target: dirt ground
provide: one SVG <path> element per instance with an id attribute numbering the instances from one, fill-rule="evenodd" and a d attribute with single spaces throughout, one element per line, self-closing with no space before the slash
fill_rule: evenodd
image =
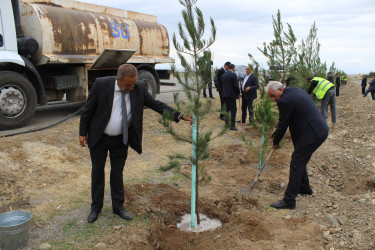
<path id="1" fill-rule="evenodd" d="M 185 213 L 190 213 L 190 195 L 191 181 L 188 177 L 192 171 L 188 165 L 165 172 L 158 171 L 159 167 L 169 162 L 167 155 L 179 153 L 186 155 L 191 154 L 191 145 L 176 140 L 165 132 L 163 127 L 157 121 L 160 116 L 149 109 L 145 110 L 143 152 L 142 156 L 130 150 L 124 172 L 125 188 L 125 208 L 135 216 L 133 222 L 124 221 L 112 214 L 110 202 L 109 176 L 110 166 L 106 167 L 106 185 L 105 204 L 97 222 L 88 225 L 86 221 L 90 206 L 90 175 L 91 167 L 88 148 L 81 148 L 77 140 L 79 116 L 55 127 L 44 131 L 0 139 L 0 213 L 12 210 L 25 210 L 31 212 L 30 237 L 27 249 L 38 249 L 47 243 L 54 249 L 256 249 L 375 249 L 375 165 L 373 153 L 375 148 L 374 125 L 375 121 L 374 104 L 370 97 L 363 98 L 360 93 L 360 77 L 350 77 L 348 84 L 341 87 L 341 94 L 337 99 L 338 122 L 333 128 L 329 117 L 330 135 L 326 141 L 313 156 L 308 165 L 308 172 L 315 195 L 298 197 L 296 210 L 278 210 L 271 208 L 269 204 L 282 198 L 288 181 L 290 158 L 293 148 L 290 137 L 286 138 L 285 147 L 274 154 L 250 197 L 240 192 L 241 188 L 247 188 L 258 171 L 259 152 L 246 145 L 241 138 L 242 133 L 257 147 L 260 142 L 260 135 L 251 127 L 240 127 L 238 132 L 230 131 L 210 142 L 210 159 L 199 163 L 205 170 L 205 178 L 199 185 L 200 212 L 212 218 L 217 218 L 222 222 L 222 226 L 212 231 L 197 233 L 180 231 L 176 225 Z M 212 130 L 215 135 L 223 124 L 215 112 L 201 122 L 203 131 Z M 180 131 L 189 131 L 191 126 L 185 122 L 174 125 Z M 219 99 L 215 98 L 215 108 L 219 107 Z"/>

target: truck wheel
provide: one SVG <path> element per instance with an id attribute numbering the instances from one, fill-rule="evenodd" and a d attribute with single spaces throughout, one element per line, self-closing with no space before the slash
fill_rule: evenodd
<path id="1" fill-rule="evenodd" d="M 148 91 L 153 98 L 157 97 L 156 96 L 156 82 L 155 78 L 151 72 L 144 70 L 140 70 L 138 73 L 138 80 L 145 83 Z"/>
<path id="2" fill-rule="evenodd" d="M 36 92 L 33 86 L 30 81 L 20 74 L 14 72 L 6 71 L 2 71 L 0 75 L 0 128 L 13 128 L 22 126 L 30 120 L 34 114 L 36 109 L 36 105 L 37 99 Z"/>

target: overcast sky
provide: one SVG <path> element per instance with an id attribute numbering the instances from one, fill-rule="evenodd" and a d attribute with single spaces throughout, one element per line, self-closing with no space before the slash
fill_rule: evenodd
<path id="1" fill-rule="evenodd" d="M 322 61 L 326 61 L 329 67 L 334 61 L 337 68 L 349 74 L 368 73 L 375 70 L 375 0 L 261 0 L 257 1 L 247 0 L 235 0 L 227 1 L 217 0 L 213 1 L 205 0 L 198 0 L 196 5 L 201 9 L 206 20 L 207 31 L 209 32 L 210 26 L 208 21 L 210 16 L 214 19 L 217 30 L 216 41 L 212 47 L 214 64 L 217 68 L 221 66 L 228 60 L 237 65 L 247 65 L 250 61 L 248 56 L 249 52 L 260 62 L 263 67 L 267 68 L 266 60 L 256 47 L 263 47 L 263 42 L 269 43 L 273 39 L 272 16 L 276 17 L 278 9 L 281 13 L 281 18 L 286 32 L 287 22 L 291 25 L 297 39 L 297 45 L 301 45 L 301 40 L 306 38 L 313 23 L 316 22 L 318 39 L 321 45 L 320 56 Z M 82 0 L 81 1 L 154 15 L 158 17 L 158 22 L 166 27 L 171 40 L 173 32 L 179 37 L 177 33 L 177 22 L 182 22 L 181 11 L 183 7 L 177 0 Z M 177 58 L 172 42 L 170 57 Z"/>

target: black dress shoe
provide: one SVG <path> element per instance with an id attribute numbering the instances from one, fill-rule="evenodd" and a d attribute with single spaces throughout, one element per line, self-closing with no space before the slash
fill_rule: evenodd
<path id="1" fill-rule="evenodd" d="M 100 213 L 93 211 L 91 211 L 88 217 L 87 221 L 88 223 L 92 223 L 96 221 L 98 217 L 98 214 Z"/>
<path id="2" fill-rule="evenodd" d="M 209 98 L 214 99 L 216 98 L 212 96 Z"/>
<path id="3" fill-rule="evenodd" d="M 123 209 L 119 210 L 114 211 L 114 214 L 120 215 L 119 216 L 123 219 L 127 220 L 131 220 L 133 219 L 132 215 L 125 210 L 126 209 Z"/>
<path id="4" fill-rule="evenodd" d="M 305 190 L 301 190 L 300 189 L 299 194 L 304 195 L 312 195 L 313 194 L 313 190 L 311 189 L 306 191 Z"/>
<path id="5" fill-rule="evenodd" d="M 231 128 L 230 126 L 230 130 L 238 131 L 238 128 L 236 126 L 232 126 Z"/>
<path id="6" fill-rule="evenodd" d="M 225 117 L 221 116 L 220 117 L 221 120 L 225 121 Z"/>
<path id="7" fill-rule="evenodd" d="M 291 204 L 284 201 L 284 200 L 280 200 L 274 203 L 270 204 L 270 206 L 275 208 L 278 209 L 295 209 L 296 205 L 295 204 Z"/>

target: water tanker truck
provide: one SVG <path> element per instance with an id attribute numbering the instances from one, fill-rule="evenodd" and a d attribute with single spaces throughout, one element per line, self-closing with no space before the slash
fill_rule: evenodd
<path id="1" fill-rule="evenodd" d="M 157 22 L 157 17 L 150 15 L 70 0 L 0 0 L 0 128 L 10 128 L 19 127 L 27 123 L 35 113 L 37 105 L 45 105 L 51 102 L 65 100 L 69 102 L 85 102 L 90 88 L 97 77 L 116 75 L 117 67 L 124 63 L 132 63 L 138 70 L 138 79 L 146 83 L 149 92 L 153 96 L 160 92 L 160 79 L 169 79 L 169 70 L 155 70 L 155 64 L 175 62 L 169 55 L 170 47 L 168 33 L 165 27 Z"/>

